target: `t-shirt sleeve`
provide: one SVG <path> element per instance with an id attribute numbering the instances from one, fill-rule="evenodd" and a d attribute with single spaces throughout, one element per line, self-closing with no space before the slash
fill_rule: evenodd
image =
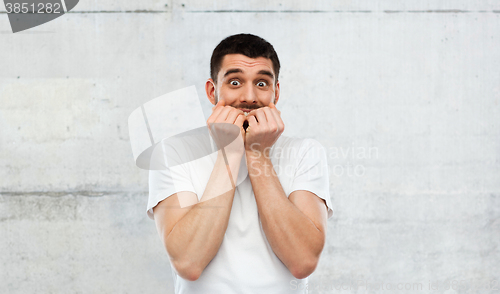
<path id="1" fill-rule="evenodd" d="M 188 191 L 196 193 L 185 165 L 177 165 L 173 167 L 168 167 L 162 170 L 149 170 L 149 194 L 147 208 L 147 214 L 150 219 L 154 219 L 153 209 L 159 202 L 176 193 L 184 191 Z"/>
<path id="2" fill-rule="evenodd" d="M 292 185 L 291 192 L 299 190 L 305 190 L 313 193 L 322 199 L 324 199 L 326 203 L 328 211 L 328 219 L 333 215 L 332 205 L 329 190 L 329 177 L 326 153 L 322 145 L 314 139 L 304 139 L 299 150 L 297 159 L 298 163 Z"/>

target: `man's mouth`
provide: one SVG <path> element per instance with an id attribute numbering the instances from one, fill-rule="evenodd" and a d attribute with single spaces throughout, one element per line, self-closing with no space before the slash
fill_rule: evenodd
<path id="1" fill-rule="evenodd" d="M 244 112 L 246 118 L 247 116 L 248 118 L 248 115 L 251 111 L 259 108 L 260 107 L 256 107 L 254 108 L 237 108 L 240 110 Z M 245 132 L 248 127 L 249 126 L 248 121 L 245 121 L 243 125 L 244 131 L 245 129 Z"/>

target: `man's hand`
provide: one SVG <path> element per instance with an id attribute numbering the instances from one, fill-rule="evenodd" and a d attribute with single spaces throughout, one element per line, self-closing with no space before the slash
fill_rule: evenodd
<path id="1" fill-rule="evenodd" d="M 246 131 L 245 148 L 246 152 L 253 153 L 250 155 L 258 156 L 264 153 L 264 156 L 268 156 L 270 147 L 275 143 L 284 130 L 284 124 L 280 115 L 281 113 L 272 102 L 268 107 L 264 107 L 250 111 L 247 117 L 249 126 Z"/>
<path id="2" fill-rule="evenodd" d="M 212 136 L 219 148 L 227 151 L 225 153 L 242 155 L 244 150 L 243 147 L 245 135 L 245 131 L 243 128 L 243 124 L 246 119 L 244 112 L 236 108 L 229 106 L 225 106 L 225 102 L 221 100 L 212 109 L 212 113 L 207 121 L 207 125 Z"/>

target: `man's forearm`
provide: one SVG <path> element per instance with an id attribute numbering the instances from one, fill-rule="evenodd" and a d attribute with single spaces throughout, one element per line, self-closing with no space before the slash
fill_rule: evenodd
<path id="1" fill-rule="evenodd" d="M 251 155 L 247 151 L 247 161 L 250 178 L 255 196 L 258 209 L 263 228 L 270 245 L 277 256 L 287 267 L 296 278 L 304 278 L 310 274 L 315 268 L 324 245 L 324 235 L 309 218 L 296 207 L 287 197 L 281 185 L 269 158 L 260 154 L 259 156 Z"/>
<path id="2" fill-rule="evenodd" d="M 219 154 L 204 193 L 200 202 L 192 206 L 183 218 L 178 221 L 166 239 L 167 249 L 171 261 L 176 269 L 184 272 L 188 279 L 193 280 L 197 279 L 201 273 L 216 254 L 222 242 L 228 223 L 234 196 L 234 188 L 233 184 L 236 180 L 238 173 L 241 156 L 228 156 L 228 162 L 233 178 L 232 182 L 228 175 L 228 168 L 221 154 Z"/>

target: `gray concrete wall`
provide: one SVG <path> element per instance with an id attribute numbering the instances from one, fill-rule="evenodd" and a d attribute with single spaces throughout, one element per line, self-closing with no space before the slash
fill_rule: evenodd
<path id="1" fill-rule="evenodd" d="M 132 110 L 155 97 L 194 84 L 201 96 L 208 76 L 211 51 L 222 38 L 235 33 L 246 32 L 260 35 L 274 44 L 282 62 L 280 107 L 286 126 L 285 135 L 314 137 L 328 149 L 334 217 L 329 220 L 328 239 L 318 268 L 310 280 L 311 293 L 471 293 L 470 286 L 483 287 L 474 293 L 496 293 L 500 290 L 483 289 L 488 284 L 500 286 L 500 1 L 247 1 L 81 1 L 73 12 L 44 25 L 12 35 L 6 13 L 0 13 L 0 235 L 0 293 L 173 293 L 170 267 L 153 222 L 146 217 L 147 172 L 135 167 L 128 138 L 127 119 Z M 429 290 L 429 281 L 457 283 L 463 280 L 460 288 Z M 371 283 L 369 289 L 335 290 L 357 279 Z M 398 287 L 422 285 L 422 289 L 396 291 Z M 203 105 L 208 113 L 211 105 L 203 99 Z"/>

